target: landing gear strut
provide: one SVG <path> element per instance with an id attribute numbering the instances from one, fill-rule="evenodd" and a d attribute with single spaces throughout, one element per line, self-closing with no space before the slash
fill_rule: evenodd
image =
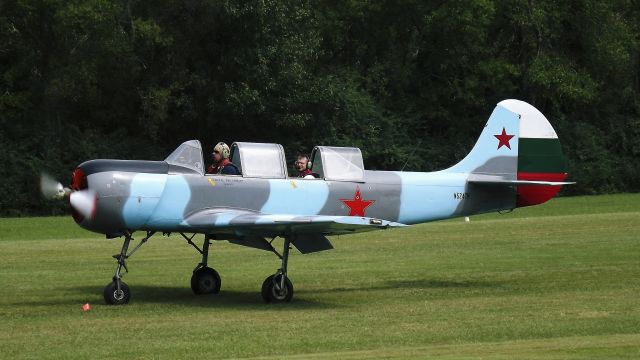
<path id="1" fill-rule="evenodd" d="M 205 294 L 215 294 L 219 293 L 221 285 L 221 279 L 217 271 L 207 266 L 208 262 L 209 248 L 212 240 L 209 235 L 205 235 L 202 249 L 198 248 L 192 241 L 195 234 L 189 238 L 185 235 L 181 233 L 181 234 L 185 239 L 190 244 L 202 255 L 202 260 L 196 267 L 193 272 L 191 279 L 191 287 L 195 295 Z"/>
<path id="2" fill-rule="evenodd" d="M 289 252 L 292 239 L 291 235 L 284 237 L 284 246 L 282 255 L 278 254 L 275 250 L 272 251 L 281 258 L 282 264 L 280 269 L 278 269 L 276 273 L 266 278 L 262 285 L 261 293 L 264 301 L 267 303 L 281 303 L 290 302 L 293 296 L 294 290 L 292 283 L 287 276 L 287 271 Z"/>
<path id="3" fill-rule="evenodd" d="M 105 287 L 103 295 L 106 303 L 112 305 L 123 305 L 128 303 L 131 297 L 131 293 L 128 285 L 121 280 L 122 276 L 122 270 L 124 267 L 125 273 L 128 273 L 128 269 L 126 265 L 126 260 L 152 236 L 156 233 L 153 231 L 148 231 L 147 234 L 130 253 L 127 253 L 131 240 L 133 240 L 132 233 L 124 233 L 125 239 L 120 253 L 112 256 L 117 260 L 117 264 L 114 276 L 112 282 Z"/>

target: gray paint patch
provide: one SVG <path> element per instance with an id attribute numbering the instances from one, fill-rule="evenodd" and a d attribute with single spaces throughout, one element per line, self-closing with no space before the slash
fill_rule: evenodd
<path id="1" fill-rule="evenodd" d="M 511 209 L 515 208 L 516 202 L 516 186 L 510 185 L 503 185 L 475 183 L 471 184 L 467 183 L 465 186 L 465 193 L 469 194 L 469 198 L 462 200 L 456 209 L 454 214 L 458 216 L 465 216 L 475 214 Z M 517 157 L 508 157 L 502 156 L 492 158 L 471 172 L 492 175 L 499 175 L 508 180 L 515 180 L 517 176 Z"/>
<path id="2" fill-rule="evenodd" d="M 353 200 L 357 189 L 360 188 L 361 200 L 365 201 L 370 200 L 375 201 L 365 209 L 365 216 L 393 221 L 397 221 L 400 209 L 401 180 L 399 176 L 393 172 L 375 171 L 365 171 L 365 182 L 361 183 L 330 181 L 327 181 L 329 192 L 328 199 L 319 213 L 323 215 L 345 216 L 349 215 L 350 209 L 342 200 Z"/>
<path id="3" fill-rule="evenodd" d="M 130 190 L 132 179 L 137 173 L 109 171 L 91 174 L 87 178 L 89 189 L 96 191 L 98 198 L 96 210 L 96 218 L 93 220 L 86 220 L 81 225 L 91 231 L 110 234 L 119 234 L 126 230 L 126 224 L 123 217 L 123 208 L 130 194 Z"/>
<path id="4" fill-rule="evenodd" d="M 187 182 L 191 192 L 191 197 L 184 210 L 185 219 L 189 214 L 202 209 L 223 206 L 229 208 L 245 209 L 255 211 L 259 211 L 267 201 L 269 197 L 270 191 L 269 181 L 265 179 L 245 178 L 238 176 L 210 175 L 203 176 L 199 175 L 182 175 Z"/>
<path id="5" fill-rule="evenodd" d="M 518 157 L 506 156 L 500 156 L 491 158 L 486 162 L 482 165 L 470 172 L 472 173 L 487 174 L 500 175 L 504 176 L 508 180 L 515 180 L 516 178 Z"/>

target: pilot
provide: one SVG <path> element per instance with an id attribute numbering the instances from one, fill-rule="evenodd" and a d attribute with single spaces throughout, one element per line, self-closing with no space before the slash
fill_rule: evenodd
<path id="1" fill-rule="evenodd" d="M 212 155 L 213 159 L 213 163 L 207 170 L 207 174 L 214 174 L 237 175 L 241 175 L 241 174 L 237 166 L 235 165 L 229 160 L 230 152 L 229 146 L 223 142 L 219 142 L 214 148 Z"/>
<path id="2" fill-rule="evenodd" d="M 296 170 L 298 171 L 298 178 L 313 179 L 315 178 L 310 168 L 310 166 L 309 159 L 307 155 L 301 154 L 302 155 L 298 155 L 297 160 L 295 163 Z"/>

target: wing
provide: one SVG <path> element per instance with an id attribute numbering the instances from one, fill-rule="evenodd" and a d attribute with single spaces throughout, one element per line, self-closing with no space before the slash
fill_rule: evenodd
<path id="1" fill-rule="evenodd" d="M 390 221 L 365 217 L 343 216 L 267 214 L 245 210 L 222 208 L 210 208 L 193 213 L 186 217 L 182 224 L 186 231 L 216 234 L 218 239 L 223 239 L 241 245 L 268 250 L 273 249 L 263 238 L 295 234 L 294 245 L 303 253 L 319 251 L 333 248 L 325 236 L 347 234 L 397 227 L 404 227 L 408 225 Z"/>
<path id="2" fill-rule="evenodd" d="M 290 232 L 298 234 L 309 233 L 320 233 L 326 235 L 337 235 L 382 229 L 392 227 L 403 227 L 407 225 L 390 221 L 365 217 L 342 216 L 306 215 L 281 215 L 265 214 L 244 210 L 224 208 L 211 208 L 198 211 L 187 216 L 182 225 L 190 230 L 200 232 L 223 233 L 234 233 L 239 232 L 260 234 L 264 236 L 278 236 Z"/>

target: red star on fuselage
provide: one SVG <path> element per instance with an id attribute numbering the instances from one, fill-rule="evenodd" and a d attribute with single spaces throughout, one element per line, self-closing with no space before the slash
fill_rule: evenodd
<path id="1" fill-rule="evenodd" d="M 494 135 L 499 141 L 498 148 L 496 149 L 500 149 L 503 146 L 505 146 L 510 149 L 511 149 L 509 141 L 511 141 L 509 140 L 515 136 L 516 135 L 508 135 L 506 132 L 505 128 L 503 127 L 502 133 L 498 135 Z"/>
<path id="2" fill-rule="evenodd" d="M 359 187 L 357 186 L 353 199 L 340 199 L 349 209 L 349 216 L 358 216 L 365 217 L 365 209 L 375 202 L 375 200 L 362 200 L 361 193 Z"/>

